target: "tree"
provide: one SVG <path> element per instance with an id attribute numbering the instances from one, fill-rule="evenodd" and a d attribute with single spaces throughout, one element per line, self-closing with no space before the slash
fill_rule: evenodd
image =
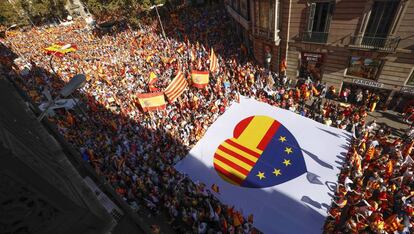
<path id="1" fill-rule="evenodd" d="M 67 11 L 64 7 L 66 0 L 20 0 L 16 1 L 24 12 L 30 19 L 36 23 L 43 23 L 49 20 L 54 19 L 62 19 L 67 15 Z"/>
<path id="2" fill-rule="evenodd" d="M 13 24 L 27 24 L 27 19 L 21 16 L 21 11 L 19 15 L 19 9 L 14 6 L 7 1 L 0 1 L 0 24 L 7 26 L 9 26 Z"/>

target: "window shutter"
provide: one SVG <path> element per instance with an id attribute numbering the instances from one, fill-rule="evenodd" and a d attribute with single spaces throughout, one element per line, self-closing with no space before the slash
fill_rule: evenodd
<path id="1" fill-rule="evenodd" d="M 313 28 L 313 25 L 315 13 L 316 7 L 316 3 L 311 3 L 309 12 L 308 23 L 307 31 L 311 32 Z"/>
<path id="2" fill-rule="evenodd" d="M 334 9 L 334 5 L 335 3 L 336 2 L 332 1 L 330 3 L 329 1 L 328 10 L 328 15 L 326 21 L 324 32 L 329 32 L 329 30 L 330 24 Z"/>

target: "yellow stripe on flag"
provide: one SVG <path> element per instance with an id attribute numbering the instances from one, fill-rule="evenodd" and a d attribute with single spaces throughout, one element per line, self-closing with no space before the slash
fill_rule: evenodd
<path id="1" fill-rule="evenodd" d="M 193 86 L 197 87 L 198 88 L 203 88 L 208 85 L 209 81 L 209 72 L 199 71 L 192 71 L 192 78 Z"/>
<path id="2" fill-rule="evenodd" d="M 137 95 L 138 97 L 139 102 L 144 111 L 148 111 L 155 110 L 165 109 L 166 105 L 165 99 L 163 93 L 150 93 L 146 94 L 141 94 Z"/>
<path id="3" fill-rule="evenodd" d="M 230 173 L 239 178 L 243 180 L 247 177 L 235 169 L 231 167 L 219 160 L 215 158 L 214 161 L 214 163 L 218 165 L 225 170 Z"/>
<path id="4" fill-rule="evenodd" d="M 238 154 L 255 163 L 258 159 L 258 158 L 247 153 L 246 152 L 239 149 L 225 142 L 224 141 L 221 145 L 226 148 Z M 257 149 L 251 149 L 251 150 L 260 154 L 263 152 Z"/>
<path id="5" fill-rule="evenodd" d="M 273 123 L 274 121 L 273 119 L 263 116 L 255 116 L 246 128 L 237 139 L 235 142 L 248 148 L 252 150 L 256 149 L 266 133 Z"/>
<path id="6" fill-rule="evenodd" d="M 224 152 L 219 149 L 217 149 L 216 154 L 217 154 L 233 162 L 243 168 L 247 170 L 248 171 L 249 171 L 253 168 L 251 166 L 240 160 Z"/>

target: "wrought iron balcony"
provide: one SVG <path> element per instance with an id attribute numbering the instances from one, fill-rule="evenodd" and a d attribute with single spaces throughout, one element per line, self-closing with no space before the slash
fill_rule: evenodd
<path id="1" fill-rule="evenodd" d="M 305 31 L 301 33 L 301 40 L 305 42 L 309 42 L 325 44 L 327 42 L 328 36 L 328 32 L 317 32 L 309 31 Z"/>
<path id="2" fill-rule="evenodd" d="M 380 37 L 355 36 L 352 36 L 351 39 L 350 47 L 365 49 L 370 50 L 377 50 L 389 52 L 394 52 L 398 46 L 398 45 L 400 41 L 400 37 L 388 37 L 384 38 Z"/>

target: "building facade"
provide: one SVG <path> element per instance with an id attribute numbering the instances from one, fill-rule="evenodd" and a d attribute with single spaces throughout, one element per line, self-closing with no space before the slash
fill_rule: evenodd
<path id="1" fill-rule="evenodd" d="M 259 63 L 265 65 L 270 62 L 270 69 L 278 71 L 280 61 L 286 61 L 287 67 L 286 72 L 289 78 L 298 78 L 310 76 L 314 80 L 326 82 L 328 86 L 333 86 L 340 90 L 346 88 L 353 90 L 367 90 L 374 91 L 380 95 L 381 99 L 380 103 L 384 106 L 401 108 L 414 98 L 414 0 L 408 0 L 253 0 L 232 0 L 227 2 L 227 10 L 248 36 L 247 42 L 251 43 L 253 55 Z M 241 12 L 241 2 L 246 2 L 249 14 L 247 18 Z"/>

